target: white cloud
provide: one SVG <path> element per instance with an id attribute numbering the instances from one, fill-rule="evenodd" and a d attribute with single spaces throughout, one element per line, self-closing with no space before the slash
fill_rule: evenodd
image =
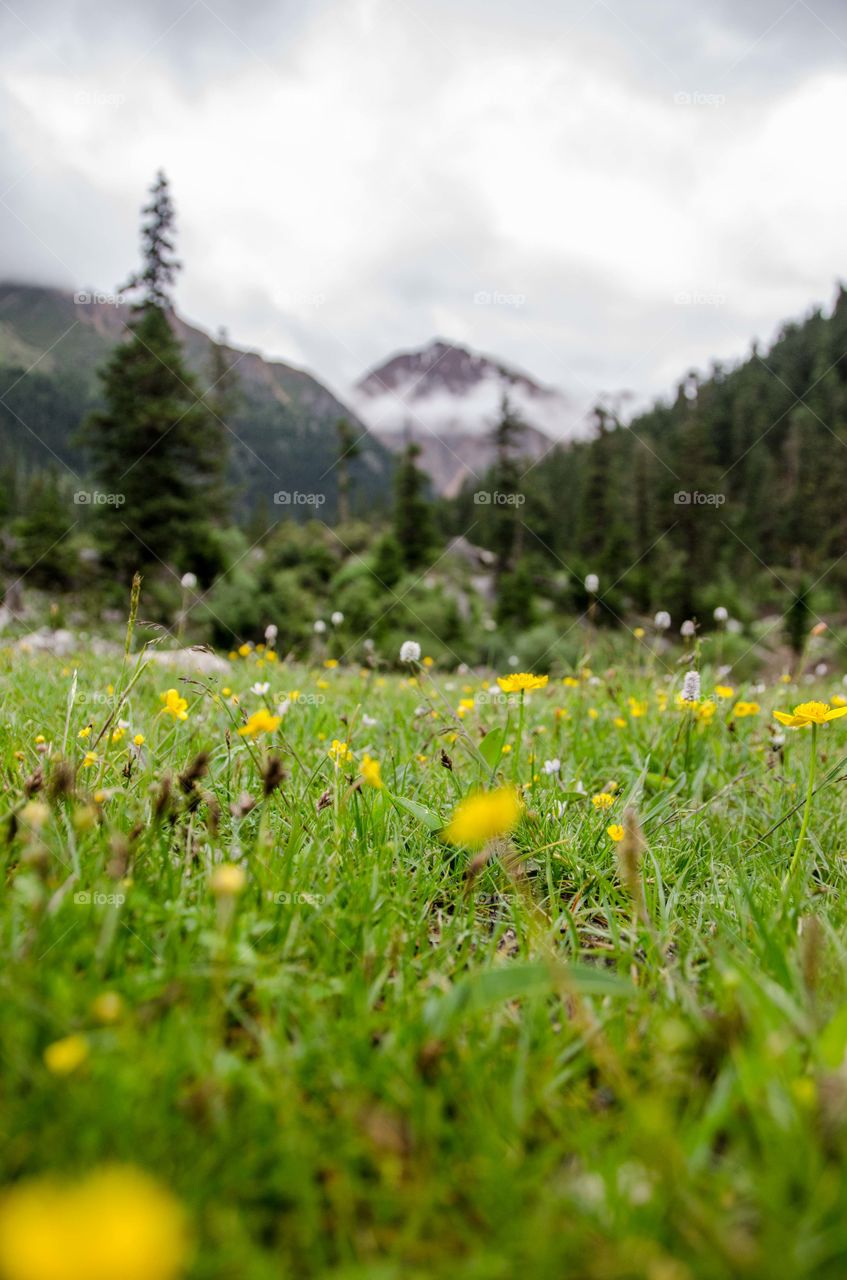
<path id="1" fill-rule="evenodd" d="M 665 4 L 639 7 L 654 23 L 606 12 L 588 26 L 574 17 L 552 39 L 550 26 L 495 2 L 485 11 L 469 0 L 449 6 L 339 1 L 314 7 L 301 23 L 277 32 L 269 9 L 246 28 L 232 9 L 202 4 L 169 32 L 174 12 L 124 38 L 116 27 L 103 42 L 74 45 L 57 35 L 53 51 L 32 40 L 10 61 L 4 83 L 17 145 L 0 176 L 8 206 L 2 229 L 12 252 L 6 270 L 113 288 L 136 264 L 138 207 L 153 172 L 162 164 L 171 177 L 180 216 L 180 251 L 187 265 L 177 296 L 185 314 L 211 328 L 226 324 L 233 340 L 312 367 L 339 389 L 394 349 L 422 344 L 438 333 L 492 352 L 579 396 L 627 385 L 642 396 L 662 390 L 690 364 L 743 353 L 752 335 L 767 339 L 780 319 L 830 295 L 835 276 L 847 270 L 842 230 L 847 199 L 836 158 L 847 99 L 847 74 L 826 64 L 826 31 L 812 14 L 798 30 L 816 44 L 807 64 L 788 80 L 765 75 L 769 53 L 783 65 L 786 32 L 778 28 L 755 43 L 769 20 L 738 31 L 719 2 L 698 20 L 700 62 L 660 25 Z M 524 295 L 521 307 L 474 304 L 479 290 Z M 678 305 L 679 291 L 725 298 L 723 305 Z"/>

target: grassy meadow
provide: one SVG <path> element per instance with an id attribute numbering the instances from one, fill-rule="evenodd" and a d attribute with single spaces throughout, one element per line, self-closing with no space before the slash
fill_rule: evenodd
<path id="1" fill-rule="evenodd" d="M 755 689 L 711 668 L 708 647 L 656 653 L 650 637 L 619 642 L 613 656 L 588 632 L 581 662 L 510 693 L 490 674 L 443 672 L 425 661 L 295 667 L 262 646 L 246 646 L 215 674 L 171 672 L 141 653 L 0 654 L 3 891 L 0 1011 L 0 1274 L 7 1280 L 237 1280 L 563 1277 L 597 1280 L 843 1276 L 847 1265 L 847 951 L 845 945 L 847 719 L 792 728 L 773 717 L 813 698 L 841 710 L 841 675 L 774 677 Z M 687 669 L 700 668 L 698 696 L 680 700 Z"/>

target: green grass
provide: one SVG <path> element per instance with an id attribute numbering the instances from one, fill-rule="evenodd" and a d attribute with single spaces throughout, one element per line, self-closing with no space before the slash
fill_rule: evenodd
<path id="1" fill-rule="evenodd" d="M 808 731 L 788 732 L 784 752 L 770 747 L 771 711 L 834 690 L 777 686 L 755 696 L 761 712 L 731 723 L 732 699 L 688 732 L 664 673 L 638 661 L 566 688 L 558 677 L 528 697 L 519 772 L 527 807 L 512 842 L 469 879 L 470 854 L 443 843 L 435 828 L 470 789 L 512 779 L 518 715 L 476 676 L 365 674 L 356 668 L 311 672 L 240 658 L 229 676 L 183 682 L 155 667 L 144 670 L 115 717 L 129 722 L 121 742 L 101 739 L 97 764 L 62 779 L 62 753 L 77 768 L 129 682 L 120 659 L 23 657 L 7 650 L 2 659 L 2 987 L 0 991 L 0 1176 L 3 1186 L 50 1169 L 74 1175 L 114 1159 L 140 1165 L 174 1190 L 190 1211 L 197 1245 L 190 1276 L 210 1280 L 332 1276 L 352 1280 L 442 1276 L 484 1280 L 573 1275 L 581 1280 L 843 1276 L 847 1265 L 847 1005 L 843 721 L 820 730 L 818 786 L 795 896 L 782 891 L 799 827 L 811 745 Z M 631 805 L 647 840 L 640 865 L 646 909 L 640 914 L 617 872 L 616 847 L 605 831 Z M 299 689 L 274 739 L 245 742 L 235 728 L 265 700 L 249 688 L 268 679 L 268 705 Z M 47 1071 L 44 1048 L 73 1032 L 88 1037 L 88 1060 L 66 1077 Z M 213 867 L 240 861 L 248 877 L 231 919 L 209 888 Z M 380 760 L 386 789 L 352 788 L 364 751 Z M 160 692 L 176 684 L 190 702 L 185 723 L 161 714 Z M 91 1006 L 107 990 L 123 997 L 123 1016 L 104 1026 Z M 284 763 L 283 784 L 264 799 L 261 772 L 269 750 Z M 492 738 L 479 754 L 483 733 L 505 725 L 512 752 L 497 762 Z M 183 787 L 177 777 L 201 751 L 209 754 L 207 774 Z M 337 771 L 328 753 L 332 739 L 348 740 L 356 758 Z M 589 797 L 615 782 L 613 808 L 598 812 Z M 647 701 L 646 714 L 632 717 L 629 696 Z M 452 711 L 472 696 L 476 703 L 459 721 Z M 560 777 L 541 764 L 559 756 Z M 226 683 L 241 700 L 217 697 Z"/>

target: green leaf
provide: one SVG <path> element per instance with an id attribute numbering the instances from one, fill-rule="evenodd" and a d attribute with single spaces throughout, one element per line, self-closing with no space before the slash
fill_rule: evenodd
<path id="1" fill-rule="evenodd" d="M 441 830 L 445 825 L 443 819 L 434 811 L 420 803 L 398 795 L 392 795 L 393 802 L 400 808 L 406 811 L 428 829 L 433 832 Z"/>
<path id="2" fill-rule="evenodd" d="M 832 1070 L 836 1069 L 842 1065 L 847 1049 L 847 1005 L 843 1005 L 833 1016 L 821 1033 L 818 1039 L 818 1053 L 824 1066 Z"/>
<path id="3" fill-rule="evenodd" d="M 505 737 L 505 729 L 500 726 L 489 731 L 479 745 L 478 750 L 492 772 L 496 769 L 500 761 Z"/>

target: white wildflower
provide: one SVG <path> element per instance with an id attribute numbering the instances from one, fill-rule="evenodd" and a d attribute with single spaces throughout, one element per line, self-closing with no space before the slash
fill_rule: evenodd
<path id="1" fill-rule="evenodd" d="M 689 619 L 682 622 L 680 629 L 680 633 L 682 637 L 688 639 L 693 637 L 696 633 L 696 628 L 695 623 Z"/>
<path id="2" fill-rule="evenodd" d="M 666 610 L 661 610 L 656 613 L 654 620 L 654 625 L 658 631 L 663 631 L 668 630 L 671 625 L 671 616 Z"/>
<path id="3" fill-rule="evenodd" d="M 319 619 L 314 622 L 313 629 L 316 634 L 321 634 L 325 633 L 326 629 L 326 623 L 321 619 Z"/>
<path id="4" fill-rule="evenodd" d="M 419 642 L 412 640 L 405 640 L 401 646 L 399 655 L 401 663 L 413 664 L 419 662 L 421 657 L 421 648 Z"/>
<path id="5" fill-rule="evenodd" d="M 278 636 L 278 627 L 274 624 L 269 624 L 266 628 L 264 634 L 267 645 L 272 648 L 275 644 Z"/>
<path id="6" fill-rule="evenodd" d="M 584 585 L 586 592 L 593 595 L 598 593 L 599 589 L 599 576 L 593 573 L 591 573 L 585 576 Z"/>
<path id="7" fill-rule="evenodd" d="M 694 670 L 689 670 L 684 677 L 681 696 L 684 701 L 689 702 L 698 702 L 700 698 L 701 688 L 700 676 L 698 672 Z"/>
<path id="8" fill-rule="evenodd" d="M 192 572 L 186 572 L 181 579 L 181 586 L 187 590 L 193 590 L 197 585 L 197 576 Z"/>
<path id="9" fill-rule="evenodd" d="M 714 611 L 713 616 L 715 621 L 719 624 L 725 624 L 729 618 L 728 610 L 723 606 L 717 606 Z"/>
<path id="10" fill-rule="evenodd" d="M 547 776 L 558 774 L 561 767 L 561 760 L 558 758 L 553 758 L 544 762 L 542 767 L 544 772 Z"/>
<path id="11" fill-rule="evenodd" d="M 331 621 L 334 627 L 340 626 L 344 620 L 344 616 L 343 612 L 336 610 L 331 615 Z"/>
<path id="12" fill-rule="evenodd" d="M 368 727 L 374 727 L 378 724 L 378 720 L 376 718 L 372 717 L 367 714 L 363 714 L 362 718 L 362 722 L 363 726 Z"/>

